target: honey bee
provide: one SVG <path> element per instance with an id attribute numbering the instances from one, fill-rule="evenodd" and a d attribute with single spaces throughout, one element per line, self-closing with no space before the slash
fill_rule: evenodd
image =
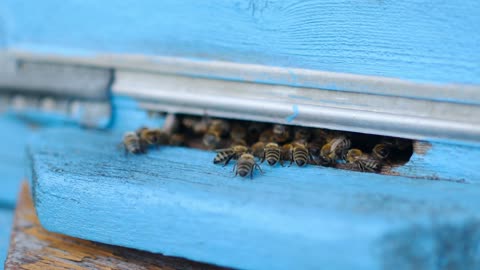
<path id="1" fill-rule="evenodd" d="M 247 141 L 252 142 L 258 141 L 259 139 L 260 134 L 265 130 L 266 126 L 266 124 L 257 122 L 252 122 L 248 125 L 247 130 Z"/>
<path id="2" fill-rule="evenodd" d="M 336 162 L 336 160 L 332 154 L 331 145 L 332 144 L 328 143 L 324 145 L 323 145 L 320 151 L 318 162 L 319 165 L 326 166 L 330 166 L 335 164 Z"/>
<path id="3" fill-rule="evenodd" d="M 234 145 L 234 146 L 224 149 L 220 149 L 216 150 L 217 154 L 214 159 L 213 163 L 215 164 L 224 163 L 224 167 L 225 166 L 229 163 L 231 159 L 237 159 L 242 155 L 248 152 L 249 150 L 246 146 L 240 145 Z"/>
<path id="4" fill-rule="evenodd" d="M 252 180 L 253 178 L 253 172 L 255 168 L 259 170 L 262 174 L 263 172 L 261 168 L 255 160 L 254 156 L 251 154 L 245 153 L 240 156 L 235 165 L 233 169 L 235 170 L 236 168 L 235 175 L 235 176 L 240 175 L 241 177 L 245 177 L 249 174 Z"/>
<path id="5" fill-rule="evenodd" d="M 326 147 L 324 154 L 328 154 L 328 158 L 336 160 L 337 159 L 345 159 L 346 152 L 350 149 L 351 145 L 351 141 L 346 136 L 342 135 L 335 137 L 328 142 L 324 147 Z"/>
<path id="6" fill-rule="evenodd" d="M 380 143 L 375 145 L 372 150 L 372 156 L 377 159 L 380 160 L 385 160 L 390 155 L 391 145 L 384 144 Z"/>
<path id="7" fill-rule="evenodd" d="M 272 130 L 271 129 L 267 129 L 261 133 L 259 137 L 259 141 L 262 142 L 267 143 L 272 141 L 274 135 Z"/>
<path id="8" fill-rule="evenodd" d="M 294 162 L 300 167 L 305 166 L 312 158 L 305 144 L 296 142 L 295 142 L 291 144 L 287 144 L 282 147 L 283 157 L 284 160 L 288 160 L 290 161 L 290 165 L 289 166 Z"/>
<path id="9" fill-rule="evenodd" d="M 265 143 L 260 141 L 251 146 L 251 150 L 253 155 L 257 158 L 259 159 L 263 159 L 265 154 Z"/>
<path id="10" fill-rule="evenodd" d="M 245 140 L 247 136 L 247 129 L 240 123 L 234 123 L 232 126 L 230 133 L 230 136 L 233 141 L 236 141 Z"/>
<path id="11" fill-rule="evenodd" d="M 309 153 L 312 158 L 312 162 L 315 164 L 321 162 L 320 157 L 321 150 L 325 142 L 324 138 L 315 138 L 313 141 L 307 144 L 307 148 Z M 322 164 L 325 165 L 327 164 Z"/>
<path id="12" fill-rule="evenodd" d="M 186 128 L 190 130 L 194 135 L 202 135 L 206 133 L 208 129 L 208 122 L 205 118 L 199 119 L 201 118 L 189 117 L 184 117 L 182 120 L 182 125 Z"/>
<path id="13" fill-rule="evenodd" d="M 278 161 L 283 167 L 283 162 L 281 158 L 281 149 L 277 143 L 268 143 L 265 147 L 263 152 L 262 163 L 266 160 L 269 165 L 274 166 Z"/>
<path id="14" fill-rule="evenodd" d="M 144 145 L 142 145 L 141 141 L 137 134 L 134 132 L 127 132 L 126 134 L 125 132 L 123 139 L 123 143 L 125 151 L 125 154 L 131 153 L 133 154 L 137 154 L 146 153 L 146 150 Z"/>
<path id="15" fill-rule="evenodd" d="M 136 131 L 136 133 L 140 140 L 143 145 L 148 146 L 156 146 L 168 143 L 169 137 L 167 133 L 160 129 L 151 129 L 144 127 L 142 127 Z"/>
<path id="16" fill-rule="evenodd" d="M 306 143 L 307 142 L 310 140 L 312 133 L 310 129 L 309 128 L 301 127 L 296 127 L 294 130 L 294 141 Z"/>
<path id="17" fill-rule="evenodd" d="M 357 149 L 351 149 L 347 152 L 346 157 L 346 161 L 351 164 L 355 165 L 360 171 L 367 172 L 379 172 L 381 169 L 382 165 L 378 160 L 374 158 L 369 155 L 363 153 L 361 150 Z"/>
<path id="18" fill-rule="evenodd" d="M 169 138 L 169 144 L 175 146 L 181 146 L 185 144 L 185 135 L 180 133 L 173 133 Z"/>
<path id="19" fill-rule="evenodd" d="M 290 138 L 290 127 L 284 125 L 276 124 L 273 127 L 273 140 L 278 143 L 283 143 L 289 140 Z"/>
<path id="20" fill-rule="evenodd" d="M 223 120 L 215 119 L 217 120 L 212 120 L 209 126 L 207 131 L 204 135 L 203 137 L 203 141 L 204 145 L 208 148 L 213 148 L 217 147 L 220 143 L 222 138 L 223 137 L 227 134 L 228 134 L 230 127 L 229 123 L 227 121 Z"/>

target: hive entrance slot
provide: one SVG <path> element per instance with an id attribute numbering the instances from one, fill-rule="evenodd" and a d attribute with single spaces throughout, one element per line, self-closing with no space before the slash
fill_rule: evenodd
<path id="1" fill-rule="evenodd" d="M 212 155 L 213 162 L 217 164 L 225 164 L 242 160 L 242 154 L 252 154 L 255 158 L 255 163 L 251 162 L 252 166 L 263 162 L 262 166 L 305 166 L 309 165 L 330 167 L 365 172 L 390 174 L 391 168 L 406 164 L 410 159 L 413 153 L 413 141 L 408 139 L 317 128 L 269 123 L 248 121 L 181 114 L 167 116 L 166 124 L 163 129 L 164 139 L 159 138 L 155 143 L 150 139 L 146 139 L 149 133 L 143 133 L 140 129 L 136 132 L 146 151 L 155 144 L 167 144 L 216 151 Z M 152 127 L 147 127 L 142 130 L 153 130 Z"/>

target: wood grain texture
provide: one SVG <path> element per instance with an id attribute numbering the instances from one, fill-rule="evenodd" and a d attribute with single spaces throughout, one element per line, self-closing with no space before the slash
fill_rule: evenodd
<path id="1" fill-rule="evenodd" d="M 7 208 L 1 208 L 0 206 L 0 270 L 4 270 L 4 263 L 6 258 L 10 240 L 10 234 L 12 225 L 13 217 L 13 209 Z"/>
<path id="2" fill-rule="evenodd" d="M 6 43 L 9 48 L 70 55 L 91 55 L 99 52 L 126 53 L 149 55 L 180 56 L 200 60 L 221 60 L 266 65 L 401 78 L 407 80 L 473 84 L 480 84 L 480 37 L 477 27 L 480 23 L 480 2 L 475 0 L 461 1 L 372 1 L 258 0 L 242 1 L 238 0 L 180 1 L 144 1 L 140 4 L 133 0 L 111 3 L 95 1 L 67 1 L 61 2 L 50 0 L 32 3 L 28 1 L 6 0 L 0 4 L 0 20 L 4 20 L 7 34 Z M 52 10 L 56 10 L 56 16 L 49 16 Z"/>
<path id="3" fill-rule="evenodd" d="M 49 230 L 109 244 L 113 244 L 244 269 L 316 269 L 327 265 L 333 269 L 393 269 L 460 269 L 478 269 L 480 265 L 480 217 L 478 211 L 480 187 L 472 178 L 466 183 L 421 180 L 402 177 L 361 173 L 309 166 L 305 168 L 291 167 L 287 168 L 263 166 L 265 175 L 255 174 L 253 180 L 232 177 L 231 166 L 223 167 L 212 164 L 214 153 L 177 147 L 166 147 L 142 156 L 125 156 L 116 147 L 121 134 L 67 130 L 45 130 L 29 147 L 35 204 L 41 222 Z M 460 170 L 462 166 L 451 166 L 452 170 Z"/>
<path id="4" fill-rule="evenodd" d="M 42 228 L 37 218 L 27 184 L 23 184 L 16 211 L 14 228 L 8 258 L 5 265 L 7 269 L 28 269 L 32 270 L 51 269 L 123 269 L 133 270 L 140 269 L 163 269 L 167 270 L 176 269 L 200 269 L 211 270 L 224 268 L 189 261 L 179 258 L 168 257 L 157 254 L 153 254 L 120 247 L 105 245 L 66 236 L 49 232 Z"/>

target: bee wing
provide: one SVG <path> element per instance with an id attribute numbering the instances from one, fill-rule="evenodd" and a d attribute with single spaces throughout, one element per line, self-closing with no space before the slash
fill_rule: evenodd
<path id="1" fill-rule="evenodd" d="M 213 151 L 217 152 L 221 152 L 232 151 L 232 149 L 230 148 L 226 148 L 222 149 L 216 149 Z"/>

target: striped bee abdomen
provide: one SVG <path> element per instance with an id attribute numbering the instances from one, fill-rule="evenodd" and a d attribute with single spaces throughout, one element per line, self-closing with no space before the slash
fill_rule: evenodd
<path id="1" fill-rule="evenodd" d="M 278 144 L 276 143 L 268 143 L 265 147 L 265 159 L 270 166 L 274 166 L 276 163 L 280 161 L 281 157 L 281 150 Z"/>
<path id="2" fill-rule="evenodd" d="M 293 161 L 300 167 L 306 165 L 309 159 L 309 154 L 307 148 L 303 145 L 298 144 L 300 145 L 295 145 L 293 149 Z"/>

